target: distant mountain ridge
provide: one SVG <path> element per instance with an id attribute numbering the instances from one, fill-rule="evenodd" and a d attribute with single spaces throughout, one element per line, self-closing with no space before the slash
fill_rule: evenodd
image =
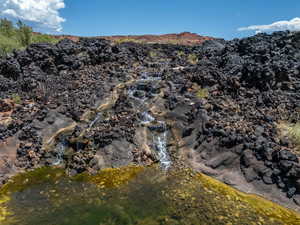
<path id="1" fill-rule="evenodd" d="M 176 33 L 157 35 L 145 34 L 147 35 L 127 35 L 105 36 L 97 36 L 93 38 L 101 38 L 109 40 L 116 42 L 123 42 L 130 41 L 144 43 L 151 43 L 170 44 L 191 45 L 197 45 L 201 44 L 205 41 L 207 40 L 211 40 L 215 39 L 215 38 L 207 36 L 202 36 L 198 34 L 189 32 L 184 32 L 180 33 Z M 63 39 L 66 38 L 74 41 L 78 41 L 80 38 L 80 36 L 64 35 L 55 35 L 55 37 L 59 39 Z"/>

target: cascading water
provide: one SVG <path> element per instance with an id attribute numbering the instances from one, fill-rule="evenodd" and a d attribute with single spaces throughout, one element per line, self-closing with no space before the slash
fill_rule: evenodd
<path id="1" fill-rule="evenodd" d="M 63 161 L 63 156 L 67 147 L 67 141 L 64 139 L 59 142 L 58 143 L 55 149 L 56 151 L 56 157 L 53 163 L 51 164 L 54 166 L 60 165 Z"/>
<path id="2" fill-rule="evenodd" d="M 156 120 L 155 119 L 153 116 L 152 116 L 147 112 L 142 112 L 141 115 L 140 120 L 142 124 L 148 124 Z"/>
<path id="3" fill-rule="evenodd" d="M 162 168 L 166 170 L 171 166 L 171 159 L 168 152 L 167 147 L 167 133 L 166 125 L 164 121 L 159 121 L 147 110 L 147 106 L 149 103 L 150 98 L 155 96 L 155 93 L 146 93 L 145 94 L 146 90 L 142 90 L 144 86 L 157 84 L 157 83 L 161 78 L 158 76 L 149 76 L 149 74 L 145 72 L 146 73 L 142 73 L 141 79 L 136 81 L 135 86 L 131 87 L 128 91 L 128 96 L 135 101 L 135 105 L 140 112 L 139 118 L 141 124 L 148 127 L 151 132 L 151 136 L 153 137 L 152 146 L 156 151 Z"/>
<path id="4" fill-rule="evenodd" d="M 96 122 L 100 119 L 101 115 L 101 113 L 97 113 L 97 114 L 94 120 L 90 122 L 92 123 L 89 124 L 89 129 L 93 127 Z"/>
<path id="5" fill-rule="evenodd" d="M 167 131 L 165 131 L 161 133 L 154 136 L 154 140 L 153 140 L 156 150 L 157 150 L 160 162 L 163 169 L 167 169 L 169 168 L 171 164 L 171 160 L 169 155 L 167 151 Z M 160 122 L 163 123 L 165 126 L 164 122 Z"/>

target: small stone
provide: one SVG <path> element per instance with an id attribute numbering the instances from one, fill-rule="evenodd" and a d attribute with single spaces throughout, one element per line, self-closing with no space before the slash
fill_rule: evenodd
<path id="1" fill-rule="evenodd" d="M 300 165 L 294 165 L 291 170 L 290 170 L 288 175 L 293 177 L 300 178 Z"/>
<path id="2" fill-rule="evenodd" d="M 300 195 L 298 194 L 296 195 L 294 195 L 293 200 L 295 203 L 296 204 L 299 206 L 300 206 Z"/>
<path id="3" fill-rule="evenodd" d="M 268 171 L 265 175 L 264 174 L 262 178 L 264 182 L 264 183 L 270 185 L 268 184 L 273 184 L 274 182 L 273 177 L 272 179 L 273 174 L 272 171 Z"/>
<path id="4" fill-rule="evenodd" d="M 287 150 L 282 150 L 278 152 L 279 156 L 279 159 L 283 160 L 287 160 L 297 162 L 299 162 L 298 157 L 294 154 Z"/>
<path id="5" fill-rule="evenodd" d="M 265 158 L 269 161 L 272 161 L 273 159 L 273 155 L 275 151 L 274 149 L 270 148 L 265 148 L 263 152 L 262 153 Z"/>
<path id="6" fill-rule="evenodd" d="M 75 176 L 77 173 L 78 172 L 74 169 L 71 169 L 69 172 L 70 177 L 71 176 Z"/>
<path id="7" fill-rule="evenodd" d="M 287 172 L 293 167 L 293 163 L 291 161 L 285 160 L 281 160 L 279 164 L 280 168 L 285 172 Z"/>
<path id="8" fill-rule="evenodd" d="M 282 178 L 278 176 L 275 177 L 275 178 L 277 186 L 279 187 L 277 188 L 284 189 L 286 185 L 285 184 L 282 180 Z"/>
<path id="9" fill-rule="evenodd" d="M 264 131 L 264 128 L 261 126 L 257 126 L 255 130 L 255 135 L 257 136 L 261 136 Z"/>
<path id="10" fill-rule="evenodd" d="M 29 149 L 30 148 L 33 146 L 33 143 L 26 143 L 24 147 Z"/>

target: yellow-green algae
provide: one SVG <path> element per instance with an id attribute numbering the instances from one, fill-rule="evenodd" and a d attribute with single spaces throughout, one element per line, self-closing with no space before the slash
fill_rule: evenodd
<path id="1" fill-rule="evenodd" d="M 80 181 L 90 182 L 96 184 L 98 187 L 103 188 L 109 188 L 118 187 L 123 184 L 126 183 L 131 180 L 139 173 L 143 170 L 144 170 L 144 167 L 138 166 L 126 166 L 128 167 L 118 168 L 108 168 L 104 169 L 99 173 L 95 175 L 83 174 L 77 175 L 79 176 L 74 177 L 75 180 Z"/>
<path id="2" fill-rule="evenodd" d="M 273 225 L 295 225 L 300 224 L 300 218 L 299 214 L 256 196 L 242 193 L 224 184 L 202 174 L 196 173 L 188 169 L 175 170 L 168 173 L 163 172 L 157 167 L 144 168 L 144 167 L 129 166 L 117 169 L 106 169 L 95 175 L 84 174 L 71 178 L 64 175 L 64 171 L 59 169 L 44 168 L 18 175 L 0 189 L 0 224 L 7 225 L 84 225 L 124 225 L 128 224 L 155 225 L 167 224 L 174 225 L 178 224 L 189 225 L 195 224 L 204 225 L 208 224 L 215 225 L 236 225 L 262 224 Z"/>

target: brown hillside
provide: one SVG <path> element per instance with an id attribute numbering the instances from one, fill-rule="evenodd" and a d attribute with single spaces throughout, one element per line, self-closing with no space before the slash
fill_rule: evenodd
<path id="1" fill-rule="evenodd" d="M 131 41 L 135 42 L 144 43 L 158 43 L 165 44 L 169 43 L 170 44 L 191 45 L 197 45 L 202 43 L 207 40 L 211 40 L 215 38 L 212 37 L 204 36 L 199 35 L 195 33 L 185 32 L 181 32 L 183 33 L 175 34 L 151 35 L 128 35 L 106 36 L 97 36 L 97 38 L 102 38 L 116 42 L 120 43 L 121 42 Z M 70 39 L 74 41 L 78 41 L 80 37 L 78 36 L 64 35 L 60 35 L 58 36 L 54 36 L 60 39 L 64 39 L 65 38 Z"/>

